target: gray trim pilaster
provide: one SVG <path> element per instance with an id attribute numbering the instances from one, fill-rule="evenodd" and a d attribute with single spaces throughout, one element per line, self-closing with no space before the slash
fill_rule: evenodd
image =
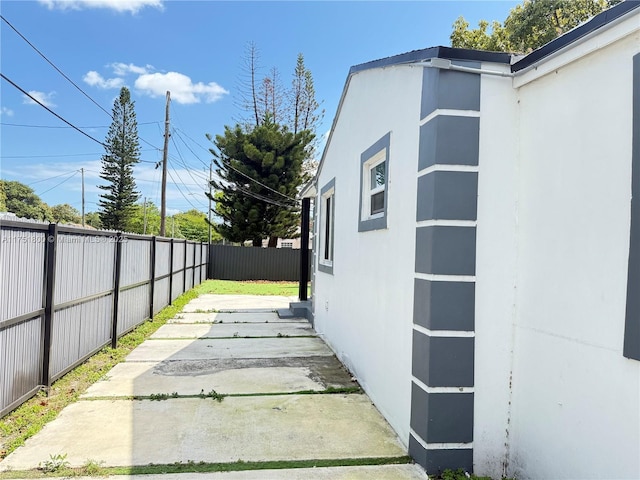
<path id="1" fill-rule="evenodd" d="M 412 363 L 412 384 L 409 453 L 430 474 L 438 474 L 444 470 L 462 468 L 471 473 L 473 469 L 474 392 L 476 232 L 478 192 L 480 108 L 480 75 L 425 67 L 423 82 L 419 136 L 417 183 L 415 268 L 413 312 Z"/>
<path id="2" fill-rule="evenodd" d="M 414 279 L 414 324 L 432 330 L 467 331 L 474 331 L 475 307 L 475 282 L 432 281 L 421 279 Z"/>
<path id="3" fill-rule="evenodd" d="M 480 111 L 480 76 L 476 74 L 450 70 L 450 71 L 431 68 L 425 68 L 423 72 L 422 98 L 421 105 L 421 118 L 425 118 L 437 109 L 471 110 Z M 481 62 L 467 62 L 453 60 L 452 64 L 473 68 L 481 68 Z"/>
<path id="4" fill-rule="evenodd" d="M 632 127 L 632 153 L 631 210 L 630 245 L 628 263 L 628 274 L 627 291 L 626 312 L 623 349 L 623 355 L 631 359 L 640 360 L 640 54 L 633 56 Z"/>

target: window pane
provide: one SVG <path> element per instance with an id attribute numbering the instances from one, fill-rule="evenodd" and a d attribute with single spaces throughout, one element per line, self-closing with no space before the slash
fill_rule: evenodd
<path id="1" fill-rule="evenodd" d="M 385 211 L 384 210 L 384 191 L 371 195 L 371 215 Z"/>
<path id="2" fill-rule="evenodd" d="M 325 205 L 326 205 L 325 212 L 325 228 L 324 259 L 329 261 L 331 258 L 330 250 L 331 232 L 331 197 L 327 197 Z"/>
<path id="3" fill-rule="evenodd" d="M 385 162 L 382 162 L 371 169 L 371 188 L 372 190 L 380 186 L 384 186 L 386 182 L 385 179 L 386 175 Z"/>

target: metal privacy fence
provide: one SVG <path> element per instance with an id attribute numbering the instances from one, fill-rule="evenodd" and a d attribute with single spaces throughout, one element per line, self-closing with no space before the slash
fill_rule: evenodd
<path id="1" fill-rule="evenodd" d="M 300 250 L 287 248 L 269 248 L 247 247 L 220 245 L 210 245 L 210 278 L 225 280 L 258 280 L 281 281 L 299 281 L 300 275 Z"/>
<path id="2" fill-rule="evenodd" d="M 208 261 L 208 244 L 165 238 L 110 232 L 95 231 L 74 227 L 23 221 L 4 220 L 0 221 L 0 418 L 107 345 L 115 346 L 118 338 L 145 321 L 185 292 L 205 280 Z"/>

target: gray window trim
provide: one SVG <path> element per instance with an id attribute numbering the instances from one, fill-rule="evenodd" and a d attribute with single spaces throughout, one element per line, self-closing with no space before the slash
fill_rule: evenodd
<path id="1" fill-rule="evenodd" d="M 633 75 L 632 108 L 633 112 L 632 123 L 632 172 L 631 187 L 632 191 L 631 210 L 630 245 L 628 264 L 628 274 L 626 312 L 623 351 L 625 357 L 636 360 L 640 360 L 640 203 L 640 75 L 640 54 L 633 56 Z"/>
<path id="2" fill-rule="evenodd" d="M 389 163 L 390 139 L 391 133 L 390 131 L 361 154 L 360 171 L 359 220 L 358 231 L 363 232 L 375 230 L 386 229 L 387 225 L 388 194 L 389 188 Z M 384 193 L 384 209 L 383 214 L 375 218 L 367 219 L 362 219 L 363 201 L 364 192 L 367 190 L 364 184 L 364 164 L 386 147 L 386 153 L 384 161 L 385 165 L 386 183 Z"/>
<path id="3" fill-rule="evenodd" d="M 335 259 L 335 196 L 335 176 L 321 189 L 319 197 L 319 219 L 318 228 L 319 240 L 318 244 L 320 248 L 318 252 L 318 270 L 325 273 L 333 274 L 333 266 Z M 322 264 L 323 254 L 322 249 L 325 248 L 325 244 L 323 240 L 324 236 L 324 232 L 320 231 L 323 224 L 322 219 L 325 214 L 324 211 L 325 207 L 324 206 L 323 197 L 329 190 L 333 189 L 331 212 L 331 223 L 333 226 L 330 233 L 333 252 L 332 265 Z"/>

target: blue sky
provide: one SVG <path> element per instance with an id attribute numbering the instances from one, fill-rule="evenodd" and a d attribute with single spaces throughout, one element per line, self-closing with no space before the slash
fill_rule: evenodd
<path id="1" fill-rule="evenodd" d="M 242 114 L 235 104 L 244 51 L 248 42 L 256 42 L 265 71 L 276 66 L 283 81 L 289 84 L 298 52 L 304 53 L 306 66 L 313 72 L 317 97 L 326 113 L 317 135 L 323 136 L 330 127 L 350 66 L 364 62 L 435 45 L 448 45 L 452 24 L 461 14 L 474 26 L 479 19 L 503 20 L 517 1 L 494 1 L 292 2 L 117 0 L 48 0 L 40 1 L 1 1 L 0 9 L 3 16 L 99 105 L 110 112 L 121 85 L 130 87 L 136 108 L 143 162 L 134 169 L 140 195 L 160 205 L 160 171 L 153 166 L 162 156 L 165 90 L 172 91 L 168 199 L 169 214 L 194 208 L 207 211 L 206 182 L 211 155 L 205 133 L 218 134 Z M 0 87 L 0 178 L 28 183 L 49 205 L 67 203 L 81 209 L 81 180 L 79 169 L 85 168 L 86 211 L 97 211 L 100 159 L 103 147 L 69 127 L 3 80 Z M 111 118 L 58 73 L 3 21 L 0 27 L 0 69 L 5 76 L 49 105 L 51 109 L 98 140 L 103 142 Z"/>

